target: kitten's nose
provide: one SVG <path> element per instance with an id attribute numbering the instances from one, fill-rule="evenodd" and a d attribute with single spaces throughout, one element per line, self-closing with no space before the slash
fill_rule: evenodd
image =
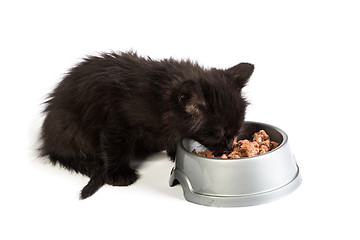
<path id="1" fill-rule="evenodd" d="M 222 154 L 226 153 L 226 154 L 230 152 L 232 147 L 233 141 L 233 139 L 224 139 L 218 146 L 216 151 L 218 155 L 222 155 Z"/>
<path id="2" fill-rule="evenodd" d="M 230 149 L 232 148 L 234 140 L 234 138 L 229 138 L 231 139 L 227 139 L 227 148 Z"/>

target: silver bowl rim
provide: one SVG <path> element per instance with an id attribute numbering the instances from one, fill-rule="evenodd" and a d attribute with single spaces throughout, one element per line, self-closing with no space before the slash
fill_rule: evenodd
<path id="1" fill-rule="evenodd" d="M 283 140 L 279 145 L 277 148 L 263 154 L 250 157 L 238 158 L 229 159 L 213 158 L 200 156 L 189 151 L 183 146 L 183 141 L 187 139 L 185 139 L 181 140 L 179 145 L 182 149 L 185 152 L 190 154 L 195 157 L 203 160 L 218 161 L 224 162 L 231 161 L 245 161 L 260 158 L 267 155 L 272 154 L 281 149 L 288 141 L 288 137 L 286 133 L 281 129 L 277 127 L 270 124 L 260 122 L 252 121 L 245 121 L 246 124 L 259 124 L 264 125 L 269 128 L 271 128 L 277 131 L 282 135 L 283 139 Z M 193 139 L 189 139 L 187 140 L 191 140 Z"/>

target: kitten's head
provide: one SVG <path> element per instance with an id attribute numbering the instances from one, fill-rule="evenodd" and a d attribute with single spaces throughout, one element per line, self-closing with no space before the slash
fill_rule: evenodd
<path id="1" fill-rule="evenodd" d="M 213 69 L 206 71 L 195 79 L 189 79 L 183 82 L 177 94 L 178 105 L 182 113 L 182 124 L 184 137 L 194 139 L 209 149 L 219 154 L 229 149 L 233 142 L 234 137 L 238 135 L 243 125 L 247 103 L 241 93 L 242 88 L 244 87 L 254 70 L 254 65 L 247 63 L 241 63 L 227 70 L 221 70 Z"/>

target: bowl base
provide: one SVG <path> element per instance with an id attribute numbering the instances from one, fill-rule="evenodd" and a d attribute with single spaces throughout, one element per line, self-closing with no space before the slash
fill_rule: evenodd
<path id="1" fill-rule="evenodd" d="M 269 191 L 253 194 L 234 196 L 207 195 L 195 192 L 192 188 L 189 179 L 179 170 L 174 167 L 171 172 L 170 177 L 169 183 L 170 187 L 175 186 L 178 181 L 183 189 L 185 199 L 190 202 L 206 206 L 219 207 L 241 207 L 257 205 L 266 203 L 270 202 L 287 195 L 294 191 L 300 186 L 302 179 L 298 169 L 297 173 L 291 181 L 284 185 L 278 188 Z"/>

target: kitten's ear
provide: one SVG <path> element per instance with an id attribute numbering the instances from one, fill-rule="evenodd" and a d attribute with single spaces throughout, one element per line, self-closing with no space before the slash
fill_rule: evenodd
<path id="1" fill-rule="evenodd" d="M 188 81 L 183 82 L 179 90 L 178 95 L 178 100 L 179 104 L 188 114 L 195 115 L 201 115 L 202 111 L 205 106 L 205 102 L 201 92 L 195 81 L 191 80 L 186 80 Z"/>
<path id="2" fill-rule="evenodd" d="M 254 65 L 249 63 L 241 63 L 239 64 L 234 66 L 226 70 L 235 80 L 240 88 L 243 88 L 247 82 L 254 71 Z"/>

